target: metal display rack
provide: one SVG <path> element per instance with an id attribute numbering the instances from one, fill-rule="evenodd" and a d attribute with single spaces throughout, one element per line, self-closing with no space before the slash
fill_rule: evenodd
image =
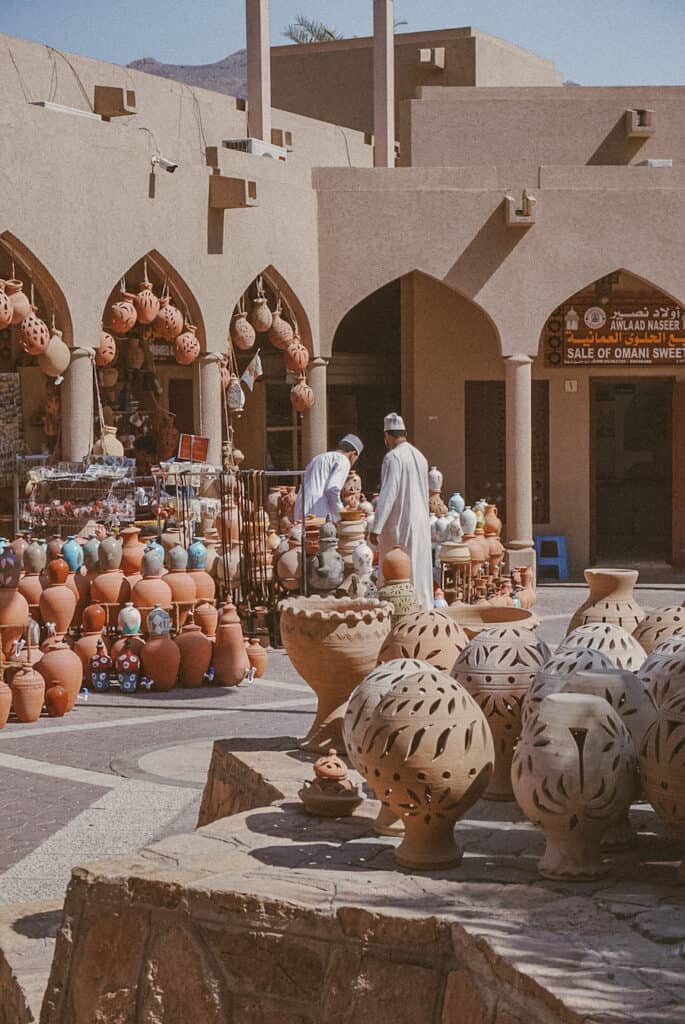
<path id="1" fill-rule="evenodd" d="M 15 487 L 15 522 L 17 531 L 41 533 L 48 529 L 64 536 L 77 533 L 91 518 L 110 526 L 135 521 L 135 482 L 133 461 L 124 459 L 113 462 L 90 460 L 84 463 L 63 462 L 48 466 L 44 456 L 17 456 Z"/>

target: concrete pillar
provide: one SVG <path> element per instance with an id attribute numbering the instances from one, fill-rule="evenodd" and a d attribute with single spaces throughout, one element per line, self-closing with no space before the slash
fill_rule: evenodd
<path id="1" fill-rule="evenodd" d="M 211 465 L 221 466 L 222 438 L 222 411 L 221 358 L 218 353 L 201 353 L 197 361 L 196 385 L 197 389 L 197 408 L 198 434 L 209 438 L 209 444 L 207 460 Z"/>
<path id="2" fill-rule="evenodd" d="M 395 167 L 395 111 L 394 88 L 394 0 L 374 0 L 374 167 Z"/>
<path id="3" fill-rule="evenodd" d="M 516 565 L 531 565 L 530 554 L 522 559 L 519 552 L 532 553 L 533 544 L 532 443 L 532 416 L 531 412 L 532 374 L 532 358 L 525 354 L 517 354 L 505 358 L 506 404 L 506 496 L 507 548 L 516 552 Z"/>
<path id="4" fill-rule="evenodd" d="M 311 359 L 308 369 L 308 382 L 314 392 L 314 406 L 302 418 L 302 445 L 303 465 L 307 464 L 312 457 L 328 449 L 327 425 L 327 369 L 328 359 L 318 356 Z"/>
<path id="5" fill-rule="evenodd" d="M 79 461 L 90 453 L 93 442 L 94 404 L 94 376 L 92 359 L 94 354 L 92 349 L 76 347 L 72 349 L 70 365 L 65 373 L 61 389 L 61 425 L 62 435 L 61 442 L 62 458 L 66 461 Z"/>
<path id="6" fill-rule="evenodd" d="M 247 135 L 271 143 L 271 84 L 270 61 L 269 0 L 246 0 L 246 17 L 247 75 Z"/>

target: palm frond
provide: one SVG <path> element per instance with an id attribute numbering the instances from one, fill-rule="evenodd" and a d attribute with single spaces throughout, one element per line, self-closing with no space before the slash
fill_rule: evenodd
<path id="1" fill-rule="evenodd" d="M 342 33 L 320 21 L 300 14 L 296 17 L 295 21 L 287 26 L 283 33 L 285 37 L 298 44 L 329 41 L 343 38 Z"/>

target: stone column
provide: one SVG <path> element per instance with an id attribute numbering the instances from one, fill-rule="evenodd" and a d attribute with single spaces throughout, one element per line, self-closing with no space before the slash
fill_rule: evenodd
<path id="1" fill-rule="evenodd" d="M 270 61 L 269 16 L 269 0 L 246 0 L 247 92 L 247 135 L 271 143 L 271 84 Z"/>
<path id="2" fill-rule="evenodd" d="M 531 404 L 532 358 L 525 354 L 516 354 L 505 358 L 506 402 L 506 496 L 507 548 L 511 552 L 516 552 L 515 565 L 534 565 L 532 509 L 533 505 L 532 482 L 532 423 Z"/>
<path id="3" fill-rule="evenodd" d="M 308 369 L 308 382 L 314 392 L 314 406 L 302 418 L 302 450 L 303 466 L 317 454 L 327 450 L 328 445 L 327 428 L 327 369 L 328 359 L 318 356 L 311 359 Z"/>
<path id="4" fill-rule="evenodd" d="M 221 466 L 222 440 L 222 411 L 221 358 L 219 353 L 201 353 L 197 361 L 197 406 L 196 419 L 199 435 L 209 438 L 209 444 L 207 460 L 211 465 Z"/>
<path id="5" fill-rule="evenodd" d="M 64 380 L 61 386 L 61 442 L 62 458 L 66 461 L 79 461 L 90 453 L 93 442 L 94 404 L 94 394 L 93 349 L 76 347 L 71 350 L 71 362 L 64 375 Z"/>
<path id="6" fill-rule="evenodd" d="M 394 0 L 374 0 L 374 167 L 395 167 L 395 111 L 394 88 Z"/>

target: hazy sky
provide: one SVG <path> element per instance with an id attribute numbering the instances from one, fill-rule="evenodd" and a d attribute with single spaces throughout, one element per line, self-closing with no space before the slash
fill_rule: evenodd
<path id="1" fill-rule="evenodd" d="M 685 84 L 685 0 L 494 0 L 396 0 L 397 17 L 409 22 L 398 31 L 414 31 L 470 25 L 506 39 L 553 60 L 565 77 L 585 84 Z M 216 61 L 244 45 L 244 0 L 0 0 L 0 32 L 41 41 L 57 48 L 122 64 L 149 55 L 164 62 L 198 64 Z M 369 35 L 371 27 L 372 0 L 271 0 L 272 44 L 283 44 L 282 30 L 298 12 L 317 17 L 347 35 Z"/>

